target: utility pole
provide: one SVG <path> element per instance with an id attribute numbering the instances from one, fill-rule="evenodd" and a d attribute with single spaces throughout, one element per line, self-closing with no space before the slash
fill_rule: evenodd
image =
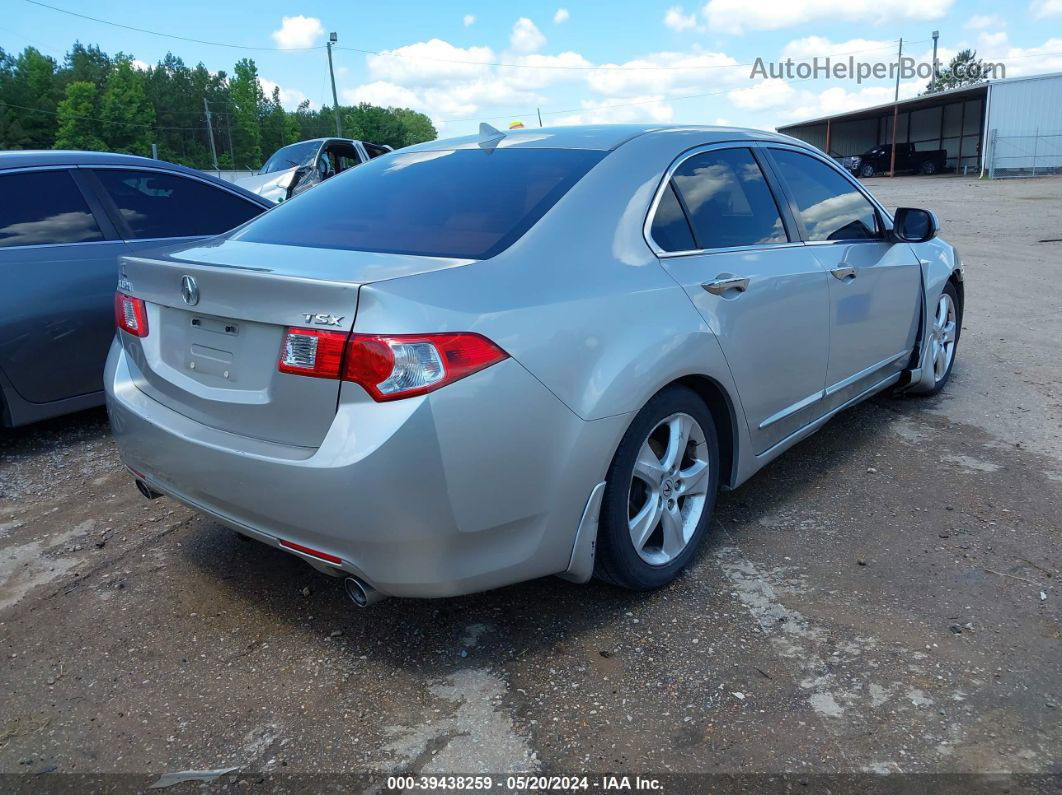
<path id="1" fill-rule="evenodd" d="M 225 116 L 230 156 L 233 169 L 238 169 L 232 137 L 231 116 L 232 118 L 231 106 L 226 108 Z"/>
<path id="2" fill-rule="evenodd" d="M 326 45 L 327 51 L 333 99 L 333 106 L 337 137 L 342 137 L 341 125 L 337 95 L 334 74 L 332 54 L 332 47 L 337 41 L 337 33 L 333 31 L 329 35 L 329 40 Z"/>
<path id="3" fill-rule="evenodd" d="M 205 95 L 203 101 L 206 120 L 214 170 L 219 171 L 219 167 L 215 145 L 211 117 L 211 112 Z"/>
<path id="4" fill-rule="evenodd" d="M 933 45 L 932 68 L 933 78 L 935 82 L 939 77 L 938 56 L 938 48 L 939 30 L 935 30 L 932 33 Z"/>
<path id="5" fill-rule="evenodd" d="M 540 128 L 544 127 L 543 126 L 542 117 L 540 108 L 536 108 L 537 111 L 539 124 Z"/>
<path id="6" fill-rule="evenodd" d="M 902 53 L 903 41 L 900 37 L 897 63 L 895 92 L 894 97 L 894 110 L 892 130 L 892 143 L 890 157 L 890 166 L 889 177 L 895 177 L 896 148 L 898 119 L 898 99 L 900 79 L 900 71 L 902 64 Z"/>

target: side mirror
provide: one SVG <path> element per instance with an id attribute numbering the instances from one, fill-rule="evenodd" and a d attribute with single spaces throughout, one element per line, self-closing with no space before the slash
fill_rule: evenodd
<path id="1" fill-rule="evenodd" d="M 939 230 L 939 222 L 935 214 L 928 210 L 913 208 L 898 208 L 895 213 L 893 231 L 894 236 L 904 242 L 917 243 L 926 242 L 934 238 Z"/>

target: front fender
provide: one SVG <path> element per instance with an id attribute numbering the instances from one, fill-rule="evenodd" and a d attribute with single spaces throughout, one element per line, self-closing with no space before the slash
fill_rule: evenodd
<path id="1" fill-rule="evenodd" d="M 935 238 L 927 242 L 910 244 L 920 263 L 923 281 L 921 330 L 917 348 L 917 357 L 906 378 L 907 383 L 900 390 L 915 393 L 929 391 L 935 387 L 932 367 L 926 365 L 929 336 L 926 332 L 932 322 L 937 301 L 949 279 L 954 274 L 962 286 L 964 280 L 962 263 L 957 251 L 952 245 L 941 239 Z"/>

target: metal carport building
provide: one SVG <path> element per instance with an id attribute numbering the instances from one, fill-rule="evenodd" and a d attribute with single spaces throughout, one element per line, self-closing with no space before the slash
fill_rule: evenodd
<path id="1" fill-rule="evenodd" d="M 861 154 L 878 145 L 892 143 L 894 112 L 897 118 L 896 143 L 914 143 L 918 149 L 945 149 L 948 155 L 947 169 L 961 173 L 988 173 L 992 175 L 1019 175 L 1056 172 L 1062 168 L 1062 73 L 997 80 L 779 127 L 778 131 L 808 142 L 831 154 L 844 156 Z"/>

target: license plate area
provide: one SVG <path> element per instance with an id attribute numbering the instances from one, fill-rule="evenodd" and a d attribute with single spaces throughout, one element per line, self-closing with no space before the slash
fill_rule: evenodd
<path id="1" fill-rule="evenodd" d="M 239 333 L 239 324 L 235 321 L 219 318 L 198 315 L 192 317 L 190 321 L 192 327 L 197 330 L 228 336 L 237 336 Z"/>

